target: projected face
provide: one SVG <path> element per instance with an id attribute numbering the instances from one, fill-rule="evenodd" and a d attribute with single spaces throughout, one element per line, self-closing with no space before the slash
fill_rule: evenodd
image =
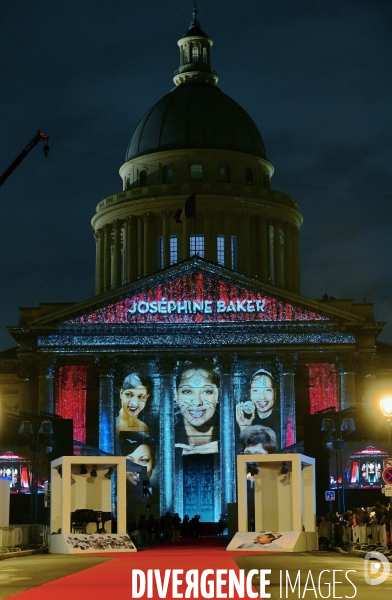
<path id="1" fill-rule="evenodd" d="M 265 418 L 271 414 L 275 399 L 275 390 L 274 390 L 272 378 L 265 374 L 256 375 L 251 383 L 250 398 L 254 405 L 260 417 Z"/>
<path id="2" fill-rule="evenodd" d="M 246 447 L 243 451 L 243 454 L 267 454 L 268 452 L 264 448 L 262 444 L 263 443 L 257 443 L 259 444 L 250 445 Z"/>
<path id="3" fill-rule="evenodd" d="M 267 533 L 265 534 L 261 534 L 257 536 L 254 540 L 254 542 L 259 544 L 262 545 L 266 545 L 271 544 L 274 540 L 275 539 L 273 535 Z"/>
<path id="4" fill-rule="evenodd" d="M 207 370 L 199 368 L 191 368 L 183 372 L 176 394 L 176 400 L 183 416 L 184 420 L 195 427 L 201 426 L 209 421 L 214 415 L 219 396 L 219 392 L 217 386 L 212 381 L 211 375 Z"/>
<path id="5" fill-rule="evenodd" d="M 147 478 L 150 479 L 153 469 L 155 465 L 155 458 L 152 451 L 150 445 L 142 444 L 126 457 L 134 463 L 147 467 Z M 138 480 L 139 474 L 132 472 L 127 472 L 127 479 L 132 483 L 136 484 Z"/>
<path id="6" fill-rule="evenodd" d="M 125 413 L 130 416 L 137 417 L 144 408 L 149 395 L 145 386 L 141 385 L 131 389 L 120 390 L 120 395 L 122 407 Z"/>

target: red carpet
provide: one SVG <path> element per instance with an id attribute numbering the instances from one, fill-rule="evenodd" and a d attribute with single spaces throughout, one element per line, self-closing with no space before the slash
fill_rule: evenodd
<path id="1" fill-rule="evenodd" d="M 177 546 L 158 544 L 152 548 L 129 554 L 109 555 L 114 559 L 96 566 L 32 589 L 17 595 L 18 600 L 40 600 L 44 599 L 65 600 L 129 600 L 133 597 L 132 590 L 132 569 L 138 569 L 147 574 L 147 569 L 159 569 L 163 583 L 166 569 L 182 569 L 184 573 L 178 577 L 185 582 L 178 586 L 178 592 L 184 595 L 187 588 L 185 580 L 185 572 L 194 569 L 198 569 L 200 574 L 207 569 L 221 569 L 234 571 L 238 578 L 239 570 L 232 558 L 232 554 L 227 552 L 218 539 L 214 538 L 203 538 L 190 541 L 184 540 Z M 171 600 L 172 596 L 171 578 L 165 598 Z M 159 597 L 155 581 L 154 581 L 152 598 L 157 600 Z M 215 574 L 209 576 L 208 580 L 215 580 Z M 147 590 L 141 599 L 147 598 Z M 100 556 L 109 556 L 103 552 Z M 203 598 L 199 589 L 199 598 Z M 240 597 L 235 593 L 234 598 Z M 228 591 L 227 587 L 221 591 Z"/>

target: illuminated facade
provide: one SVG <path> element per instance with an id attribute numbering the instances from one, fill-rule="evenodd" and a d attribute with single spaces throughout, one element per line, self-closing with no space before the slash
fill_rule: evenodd
<path id="1" fill-rule="evenodd" d="M 152 504 L 182 514 L 201 514 L 203 520 L 216 521 L 235 498 L 235 457 L 239 451 L 250 453 L 266 448 L 284 448 L 302 440 L 304 416 L 331 407 L 342 409 L 371 402 L 374 388 L 389 371 L 377 371 L 375 341 L 384 324 L 375 323 L 372 305 L 332 299 L 313 300 L 300 295 L 299 229 L 303 221 L 295 200 L 271 188 L 273 166 L 268 162 L 260 132 L 245 111 L 216 87 L 218 77 L 211 65 L 212 40 L 203 32 L 195 14 L 188 32 L 179 40 L 180 66 L 174 77 L 176 88 L 156 103 L 142 118 L 129 144 L 124 165 L 120 169 L 123 190 L 99 202 L 92 220 L 96 244 L 96 297 L 76 304 L 42 304 L 37 308 L 21 309 L 20 325 L 9 329 L 19 345 L 17 356 L 3 354 L 0 363 L 2 381 L 7 390 L 2 399 L 5 410 L 46 411 L 74 418 L 74 438 L 108 452 L 127 454 L 148 469 Z M 180 212 L 191 196 L 187 219 Z"/>

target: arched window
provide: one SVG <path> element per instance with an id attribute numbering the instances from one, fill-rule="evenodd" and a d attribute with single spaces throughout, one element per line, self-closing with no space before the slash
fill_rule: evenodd
<path id="1" fill-rule="evenodd" d="M 198 62 L 199 58 L 199 50 L 197 46 L 193 46 L 192 51 L 192 62 Z"/>
<path id="2" fill-rule="evenodd" d="M 147 186 L 147 170 L 143 169 L 145 170 L 141 170 L 139 176 L 139 183 L 141 187 Z"/>
<path id="3" fill-rule="evenodd" d="M 224 183 L 230 183 L 231 175 L 230 171 L 230 167 L 227 165 L 221 165 L 220 168 L 220 181 Z"/>
<path id="4" fill-rule="evenodd" d="M 173 182 L 173 168 L 171 164 L 168 164 L 163 167 L 162 174 L 162 182 L 167 184 Z"/>
<path id="5" fill-rule="evenodd" d="M 251 169 L 247 169 L 246 172 L 246 183 L 249 185 L 253 185 L 253 173 Z"/>
<path id="6" fill-rule="evenodd" d="M 207 48 L 203 48 L 203 63 L 207 63 Z"/>
<path id="7" fill-rule="evenodd" d="M 197 163 L 195 163 L 191 165 L 191 181 L 198 182 L 202 181 L 202 165 Z"/>

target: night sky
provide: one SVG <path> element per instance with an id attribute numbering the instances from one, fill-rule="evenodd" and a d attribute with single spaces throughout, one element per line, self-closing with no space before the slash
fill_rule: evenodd
<path id="1" fill-rule="evenodd" d="M 212 64 L 219 74 L 219 87 L 248 111 L 262 134 L 269 161 L 276 167 L 272 186 L 296 199 L 304 219 L 301 235 L 302 294 L 319 300 L 325 294 L 375 303 L 376 320 L 389 322 L 379 339 L 392 343 L 392 279 L 391 275 L 392 159 L 392 4 L 390 0 L 198 0 L 199 18 L 202 28 L 213 39 Z M 15 0 L 2 3 L 0 38 L 2 60 L 0 92 L 0 173 L 4 171 L 39 128 L 49 135 L 51 151 L 47 160 L 43 155 L 43 143 L 36 147 L 0 189 L 2 224 L 0 350 L 17 345 L 5 328 L 18 323 L 19 307 L 34 306 L 41 302 L 81 301 L 94 295 L 95 243 L 90 222 L 99 200 L 123 189 L 118 172 L 134 129 L 145 112 L 174 86 L 172 76 L 179 63 L 178 41 L 191 22 L 192 1 L 80 0 L 41 1 Z"/>

